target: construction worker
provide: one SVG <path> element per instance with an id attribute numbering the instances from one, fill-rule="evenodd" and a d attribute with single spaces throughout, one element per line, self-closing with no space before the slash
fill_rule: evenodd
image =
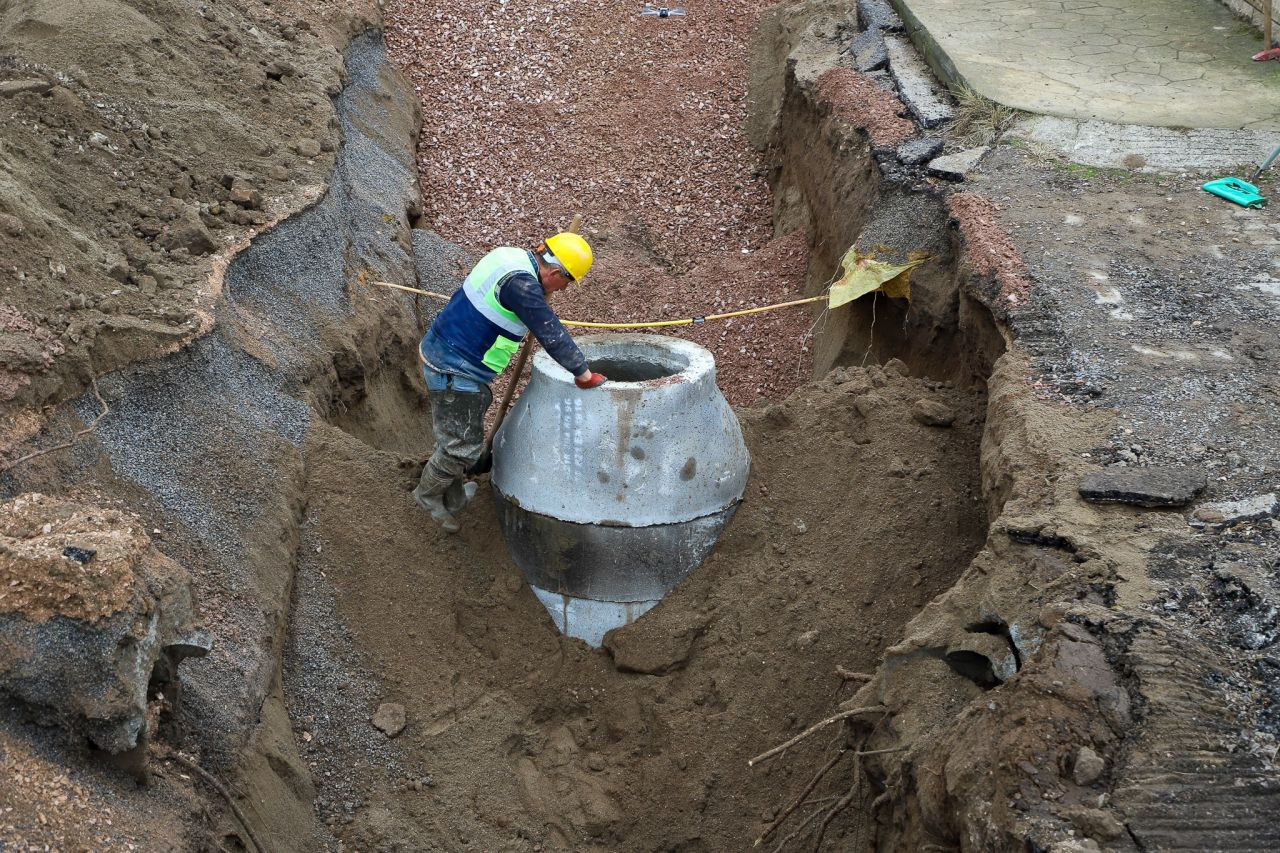
<path id="1" fill-rule="evenodd" d="M 586 240 L 576 233 L 558 233 L 532 251 L 510 247 L 494 248 L 479 261 L 437 316 L 419 346 L 430 399 L 436 445 L 413 494 L 418 504 L 449 534 L 460 529 L 455 517 L 474 497 L 477 487 L 474 482 L 463 484 L 463 476 L 482 456 L 484 443 L 484 415 L 493 400 L 489 385 L 507 366 L 526 333 L 531 333 L 553 359 L 572 374 L 579 389 L 591 389 L 606 381 L 604 376 L 591 370 L 582 353 L 546 301 L 547 296 L 586 276 L 594 257 Z"/>

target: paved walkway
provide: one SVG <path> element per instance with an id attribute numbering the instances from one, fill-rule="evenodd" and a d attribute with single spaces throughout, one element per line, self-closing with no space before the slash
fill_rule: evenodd
<path id="1" fill-rule="evenodd" d="M 1249 57 L 1261 48 L 1261 37 L 1216 0 L 891 0 L 934 68 L 954 82 L 962 82 L 992 100 L 1030 112 L 1083 120 L 1170 127 L 1280 130 L 1280 61 L 1253 63 Z"/>

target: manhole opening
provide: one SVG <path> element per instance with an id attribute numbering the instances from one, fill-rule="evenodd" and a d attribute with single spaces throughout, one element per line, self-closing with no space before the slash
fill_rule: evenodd
<path id="1" fill-rule="evenodd" d="M 620 354 L 616 352 L 600 356 L 593 356 L 590 352 L 586 353 L 592 369 L 605 375 L 609 380 L 617 382 L 639 382 L 672 376 L 680 373 L 688 367 L 687 360 L 675 356 L 642 351 L 631 354 Z"/>

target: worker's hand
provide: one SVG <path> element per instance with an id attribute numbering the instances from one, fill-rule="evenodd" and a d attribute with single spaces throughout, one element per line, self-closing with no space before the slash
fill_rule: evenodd
<path id="1" fill-rule="evenodd" d="M 579 389 L 588 389 L 596 387 L 600 385 L 606 381 L 606 377 L 602 374 L 588 370 L 575 378 L 575 383 Z"/>

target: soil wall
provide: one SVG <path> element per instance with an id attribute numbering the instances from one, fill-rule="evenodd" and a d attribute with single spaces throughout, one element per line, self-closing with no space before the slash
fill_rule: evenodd
<path id="1" fill-rule="evenodd" d="M 72 454 L 43 456 L 4 475 L 8 495 L 41 488 L 121 503 L 142 515 L 160 548 L 191 571 L 203 621 L 215 640 L 209 658 L 183 667 L 181 704 L 165 716 L 171 747 L 180 748 L 243 795 L 242 809 L 268 849 L 310 851 L 328 845 L 313 809 L 315 786 L 299 753 L 282 693 L 281 660 L 293 597 L 294 575 L 308 495 L 305 438 L 312 422 L 359 406 L 388 383 L 417 383 L 413 352 L 419 334 L 412 299 L 367 284 L 371 279 L 416 284 L 409 225 L 419 206 L 413 150 L 419 121 L 415 101 L 387 59 L 377 32 L 353 38 L 340 66 L 344 85 L 332 88 L 335 148 L 331 172 L 319 176 L 305 209 L 228 251 L 207 304 L 207 331 L 176 354 L 116 370 L 108 360 L 97 383 L 112 411 Z M 40 441 L 51 443 L 97 413 L 98 402 L 86 395 L 61 412 Z M 244 832 L 215 799 L 212 824 L 188 826 L 192 847 L 204 847 L 207 837 Z M 140 800 L 172 795 L 162 783 Z"/>

